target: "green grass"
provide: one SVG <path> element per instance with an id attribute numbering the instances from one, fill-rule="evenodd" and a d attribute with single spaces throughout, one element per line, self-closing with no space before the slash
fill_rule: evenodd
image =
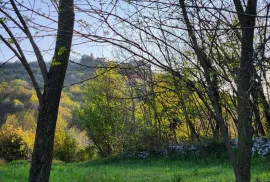
<path id="1" fill-rule="evenodd" d="M 52 168 L 50 182 L 82 182 L 115 181 L 119 182 L 124 181 L 130 182 L 135 181 L 152 181 L 156 182 L 160 181 L 188 181 L 195 182 L 199 181 L 204 182 L 226 182 L 235 181 L 232 169 L 229 162 L 225 159 L 221 160 L 214 160 L 214 158 L 200 158 L 198 157 L 190 159 L 181 159 L 178 157 L 168 157 L 164 158 L 152 158 L 141 160 L 122 160 L 113 158 L 107 159 L 102 159 L 81 163 L 66 164 L 57 162 L 53 164 Z M 26 161 L 15 161 L 0 167 L 0 182 L 22 182 L 27 181 L 29 166 Z M 252 162 L 252 181 L 258 181 L 258 180 L 267 182 L 270 181 L 270 160 L 266 158 L 254 158 Z"/>

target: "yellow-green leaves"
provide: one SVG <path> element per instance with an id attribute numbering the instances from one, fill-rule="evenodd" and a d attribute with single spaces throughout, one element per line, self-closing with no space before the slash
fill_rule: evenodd
<path id="1" fill-rule="evenodd" d="M 58 56 L 60 56 L 64 54 L 67 50 L 66 47 L 62 46 L 62 48 L 61 46 L 57 53 Z M 61 65 L 61 62 L 59 61 L 55 58 L 54 57 L 51 64 L 52 68 L 53 66 L 57 66 Z"/>
<path id="2" fill-rule="evenodd" d="M 56 60 L 56 58 L 54 58 L 51 64 L 52 67 L 55 66 L 61 65 L 61 62 Z"/>
<path id="3" fill-rule="evenodd" d="M 64 46 L 60 48 L 58 52 L 58 56 L 59 56 L 63 55 L 66 51 L 66 48 Z"/>
<path id="4" fill-rule="evenodd" d="M 4 23 L 6 20 L 6 18 L 2 18 L 4 17 L 0 18 L 0 23 Z M 1 2 L 1 1 L 0 0 L 0 2 Z"/>
<path id="5" fill-rule="evenodd" d="M 15 42 L 15 40 L 11 38 L 9 39 L 8 40 L 9 45 L 10 44 L 14 44 Z"/>

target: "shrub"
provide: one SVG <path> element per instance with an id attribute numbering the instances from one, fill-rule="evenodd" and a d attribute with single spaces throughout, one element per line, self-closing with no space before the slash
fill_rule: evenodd
<path id="1" fill-rule="evenodd" d="M 202 149 L 204 155 L 208 155 L 210 154 L 214 155 L 219 156 L 227 152 L 227 151 L 226 147 L 225 142 L 221 141 L 214 141 L 216 140 L 213 141 L 206 144 L 202 147 L 203 151 Z"/>
<path id="2" fill-rule="evenodd" d="M 22 133 L 23 135 L 22 130 L 21 128 L 16 129 L 11 125 L 9 125 L 4 128 L 0 130 L 0 157 L 9 162 L 13 160 L 24 159 L 27 157 L 26 143 L 23 140 Z"/>
<path id="3" fill-rule="evenodd" d="M 9 163 L 8 164 L 8 165 L 13 166 L 26 166 L 30 164 L 25 160 L 16 160 L 14 161 L 13 161 Z"/>
<path id="4" fill-rule="evenodd" d="M 67 134 L 64 139 L 63 143 L 59 146 L 56 147 L 54 153 L 55 158 L 59 160 L 63 161 L 67 163 L 74 162 L 76 158 L 77 148 L 78 145 L 76 141 L 72 136 Z"/>
<path id="5" fill-rule="evenodd" d="M 64 165 L 66 163 L 62 162 L 64 161 L 58 160 L 53 159 L 52 164 L 55 165 Z"/>
<path id="6" fill-rule="evenodd" d="M 96 157 L 97 153 L 97 152 L 94 146 L 90 145 L 78 151 L 76 156 L 76 160 L 81 162 L 94 159 Z"/>

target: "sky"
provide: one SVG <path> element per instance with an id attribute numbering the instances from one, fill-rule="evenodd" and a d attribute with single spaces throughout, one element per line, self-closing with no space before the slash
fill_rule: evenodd
<path id="1" fill-rule="evenodd" d="M 32 35 L 40 36 L 35 39 L 38 46 L 41 50 L 44 56 L 45 61 L 51 61 L 54 52 L 55 40 L 55 36 L 47 36 L 56 34 L 57 24 L 53 21 L 49 20 L 30 11 L 20 11 L 28 17 L 24 19 L 29 19 L 32 21 L 28 21 L 30 26 L 35 26 L 35 28 L 31 28 Z M 99 44 L 89 41 L 89 39 L 83 39 L 76 33 L 75 33 L 73 39 L 73 43 L 71 55 L 71 59 L 80 59 L 83 54 L 89 55 L 93 52 L 94 57 L 104 57 L 110 60 L 117 59 L 117 54 L 120 54 L 117 49 L 107 44 Z M 90 6 L 86 4 L 87 0 L 76 0 L 75 23 L 75 32 L 77 32 L 84 33 L 85 35 L 98 33 L 96 34 L 100 35 L 107 30 L 103 26 L 102 28 L 102 23 L 96 19 L 95 13 L 91 12 Z M 53 6 L 48 6 L 47 3 L 51 5 L 50 0 L 27 0 L 22 3 L 26 6 L 34 9 L 34 10 L 46 15 L 50 14 L 50 18 L 57 21 L 57 14 Z M 17 40 L 19 41 L 21 46 L 25 52 L 25 54 L 29 62 L 32 61 L 36 61 L 36 58 L 32 51 L 31 45 L 29 44 L 28 40 L 18 38 Z M 4 45 L 4 43 L 0 41 L 0 61 L 4 62 L 13 56 L 12 51 Z M 84 22 L 89 25 L 90 32 L 88 32 L 80 26 L 80 22 Z M 12 30 L 17 37 L 25 36 L 17 29 L 12 28 Z M 90 0 L 88 1 L 91 2 L 91 6 L 99 7 L 102 6 L 96 2 L 100 1 Z M 8 36 L 0 25 L 0 34 L 7 38 Z M 6 9 L 10 14 L 13 18 L 17 19 L 15 15 L 10 11 Z M 36 27 L 40 27 L 41 26 L 45 26 L 50 28 L 43 28 L 37 31 Z M 8 27 L 14 27 L 14 23 L 8 22 Z M 131 39 L 135 40 L 137 34 L 133 33 Z M 88 12 L 83 13 L 77 8 L 81 8 Z M 114 38 L 111 32 L 111 35 L 106 35 L 106 37 Z M 10 62 L 18 60 L 17 58 L 13 58 Z M 183 36 L 180 31 L 176 31 L 180 34 L 177 36 Z M 181 43 L 178 47 L 182 49 L 183 45 Z M 4 2 L 9 2 L 9 0 L 1 0 Z M 124 15 L 119 12 L 116 13 L 120 15 L 118 16 Z M 3 15 L 0 12 L 0 19 Z M 47 49 L 52 49 L 48 52 Z M 21 10 L 25 10 L 23 7 Z M 126 3 L 128 7 L 128 3 L 126 2 Z M 158 53 L 160 51 L 157 49 Z M 112 22 L 108 20 L 110 23 Z"/>
<path id="2" fill-rule="evenodd" d="M 34 26 L 38 26 L 34 24 L 35 23 L 40 25 L 49 27 L 52 29 L 46 29 L 51 31 L 45 33 L 45 29 L 43 30 L 30 29 L 33 36 L 45 36 L 42 38 L 35 38 L 36 43 L 41 50 L 45 61 L 51 61 L 53 55 L 55 43 L 55 36 L 48 36 L 48 34 L 52 35 L 56 34 L 57 23 L 55 23 L 49 20 L 37 15 L 30 12 L 23 13 L 34 23 L 29 23 Z M 105 57 L 109 59 L 113 59 L 112 53 L 113 51 L 113 47 L 107 44 L 99 44 L 91 42 L 88 40 L 82 39 L 75 34 L 73 38 L 73 44 L 70 59 L 80 59 L 83 54 L 89 55 L 93 52 L 94 57 Z M 36 1 L 31 0 L 23 2 L 26 7 L 34 7 L 35 10 L 46 14 L 50 13 L 50 17 L 55 20 L 57 20 L 57 15 L 53 7 L 48 7 L 48 5 L 38 0 Z M 82 29 L 77 22 L 81 20 L 85 21 L 94 27 L 99 22 L 95 22 L 94 18 L 91 18 L 90 16 L 83 13 L 75 13 L 75 30 L 84 33 L 88 33 Z M 29 62 L 36 61 L 36 57 L 32 52 L 32 48 L 28 41 L 20 38 L 17 39 L 22 47 Z M 13 52 L 2 42 L 0 40 L 0 62 L 3 62 L 14 56 Z M 16 37 L 20 37 L 25 36 L 17 29 L 11 29 L 16 36 Z M 0 28 L 0 32 L 6 39 L 8 36 L 6 32 L 5 32 L 3 28 Z M 11 22 L 7 22 L 8 26 L 12 27 L 15 25 Z M 10 15 L 14 18 L 18 18 L 9 10 Z M 8 62 L 13 62 L 19 59 L 16 58 L 14 58 Z M 0 16 L 4 16 L 1 13 Z M 48 2 L 47 0 L 43 2 Z"/>

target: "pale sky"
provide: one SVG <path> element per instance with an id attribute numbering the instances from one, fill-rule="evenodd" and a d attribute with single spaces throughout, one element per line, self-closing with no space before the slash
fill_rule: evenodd
<path id="1" fill-rule="evenodd" d="M 72 48 L 71 59 L 79 59 L 84 54 L 90 55 L 92 52 L 95 57 L 105 57 L 113 60 L 111 53 L 112 53 L 112 46 L 108 46 L 108 44 L 102 44 L 92 43 L 88 40 L 82 39 L 76 35 L 74 35 L 73 40 L 73 44 Z M 45 60 L 48 61 L 52 60 L 54 46 L 55 46 L 55 36 L 45 36 L 42 38 L 36 38 L 35 40 L 37 44 L 42 51 Z M 55 35 L 56 33 L 57 23 L 53 22 L 35 14 L 28 13 L 22 15 L 27 15 L 32 21 L 41 25 L 50 27 L 55 30 L 45 33 L 41 30 L 36 34 L 37 30 L 32 28 L 31 32 L 33 36 L 37 35 L 38 36 L 47 35 L 45 34 Z M 48 6 L 44 3 L 39 0 L 35 1 L 36 4 L 29 4 L 34 2 L 33 0 L 24 1 L 24 5 L 28 7 L 33 7 L 37 11 L 39 10 L 46 14 L 50 13 L 52 19 L 57 20 L 57 16 L 53 7 L 48 8 Z M 80 32 L 85 33 L 79 26 L 78 20 L 82 19 L 91 25 L 96 26 L 97 22 L 87 15 L 82 13 L 75 13 L 75 30 Z M 12 51 L 3 43 L 0 40 L 0 62 L 4 62 L 10 58 L 14 55 Z M 32 48 L 28 41 L 24 40 L 19 40 L 21 46 L 25 51 L 25 55 L 29 62 L 37 60 L 34 54 L 30 52 Z M 12 29 L 13 33 L 18 37 L 26 36 L 16 29 Z M 6 39 L 8 36 L 5 31 L 1 26 L 0 32 Z M 7 25 L 11 27 L 15 25 L 8 21 Z M 10 62 L 18 60 L 17 58 L 13 58 Z M 11 13 L 11 15 L 14 19 L 16 16 Z M 48 49 L 53 49 L 49 51 L 44 51 Z M 0 14 L 1 18 L 4 15 Z M 33 22 L 29 24 L 34 25 Z M 44 2 L 50 2 L 49 0 Z M 82 44 L 80 43 L 85 42 Z"/>

